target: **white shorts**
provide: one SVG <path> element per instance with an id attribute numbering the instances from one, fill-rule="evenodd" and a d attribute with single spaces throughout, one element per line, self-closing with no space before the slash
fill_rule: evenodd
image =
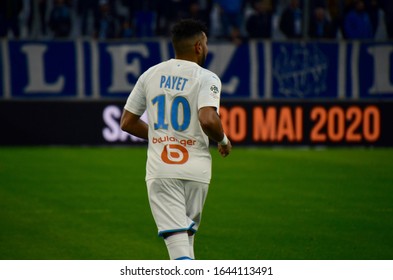
<path id="1" fill-rule="evenodd" d="M 151 179 L 146 182 L 150 206 L 155 221 L 158 229 L 159 236 L 162 236 L 166 233 L 184 231 L 190 230 L 195 233 L 198 229 L 201 219 L 201 215 L 208 191 L 208 184 L 194 181 L 167 178 L 163 179 L 157 179 Z"/>

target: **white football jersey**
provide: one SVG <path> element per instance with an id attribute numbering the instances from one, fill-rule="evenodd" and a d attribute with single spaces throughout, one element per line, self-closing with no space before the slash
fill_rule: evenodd
<path id="1" fill-rule="evenodd" d="M 137 115 L 142 115 L 147 109 L 149 131 L 148 152 L 146 171 L 146 180 L 154 178 L 172 178 L 192 180 L 206 183 L 210 183 L 211 175 L 211 157 L 209 149 L 209 140 L 199 124 L 198 112 L 200 108 L 211 106 L 219 110 L 221 86 L 221 82 L 217 75 L 193 62 L 176 59 L 172 59 L 152 67 L 140 76 L 125 105 L 126 110 Z"/>

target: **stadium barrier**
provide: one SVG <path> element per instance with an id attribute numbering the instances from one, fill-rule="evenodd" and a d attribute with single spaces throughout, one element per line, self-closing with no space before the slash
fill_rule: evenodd
<path id="1" fill-rule="evenodd" d="M 205 66 L 216 73 L 222 80 L 222 97 L 226 99 L 325 99 L 329 100 L 344 99 L 393 99 L 393 42 L 377 42 L 343 41 L 325 42 L 303 41 L 292 42 L 252 41 L 239 46 L 229 43 L 209 42 L 209 53 Z M 126 98 L 140 74 L 156 63 L 173 57 L 173 51 L 169 40 L 165 39 L 142 42 L 134 41 L 120 41 L 104 42 L 93 40 L 55 41 L 21 41 L 3 39 L 0 45 L 0 100 L 19 99 L 81 99 L 86 100 Z"/>
<path id="2" fill-rule="evenodd" d="M 391 124 L 393 117 L 393 102 L 389 101 L 382 102 L 374 101 L 335 101 L 327 102 L 305 101 L 252 101 L 230 101 L 224 100 L 220 109 L 221 116 L 225 131 L 233 143 L 237 145 L 266 146 L 346 146 L 389 147 L 393 146 L 393 132 Z M 0 128 L 1 132 L 0 145 L 121 145 L 132 146 L 146 144 L 142 140 L 123 132 L 120 128 L 119 122 L 125 101 L 91 101 L 87 102 L 75 101 L 2 101 L 0 105 Z"/>

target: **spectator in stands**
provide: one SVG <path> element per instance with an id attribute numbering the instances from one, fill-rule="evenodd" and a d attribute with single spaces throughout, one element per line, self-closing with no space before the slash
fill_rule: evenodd
<path id="1" fill-rule="evenodd" d="M 120 34 L 120 38 L 127 39 L 131 38 L 135 36 L 135 34 L 132 23 L 128 18 L 122 20 Z"/>
<path id="2" fill-rule="evenodd" d="M 118 37 L 119 29 L 119 22 L 117 18 L 113 12 L 111 6 L 108 2 L 104 0 L 100 0 L 99 7 L 99 14 L 95 21 L 95 30 L 94 34 L 96 38 L 101 39 L 112 39 Z"/>
<path id="3" fill-rule="evenodd" d="M 210 30 L 210 12 L 212 9 L 213 5 L 213 1 L 211 0 L 190 0 L 189 7 L 189 16 L 194 19 L 197 20 L 204 22 L 208 30 Z"/>
<path id="4" fill-rule="evenodd" d="M 277 26 L 287 38 L 301 38 L 304 34 L 304 24 L 305 20 L 302 8 L 305 3 L 309 3 L 310 16 L 314 16 L 313 10 L 320 6 L 325 7 L 331 21 L 333 33 L 339 36 L 338 29 L 342 32 L 344 38 L 348 38 L 346 31 L 344 20 L 347 14 L 352 13 L 352 2 L 358 2 L 358 0 L 312 0 L 305 2 L 300 0 L 171 0 L 64 0 L 71 10 L 71 14 L 75 13 L 81 24 L 70 33 L 77 35 L 99 37 L 98 29 L 100 26 L 102 38 L 115 36 L 129 38 L 132 31 L 133 37 L 168 36 L 173 23 L 180 19 L 189 17 L 201 20 L 206 23 L 214 38 L 228 38 L 234 42 L 238 43 L 245 39 L 243 36 L 267 38 L 274 37 Z M 12 33 L 15 39 L 21 35 L 33 39 L 46 37 L 47 33 L 47 26 L 53 27 L 47 17 L 49 9 L 56 0 L 0 0 L 0 36 L 4 37 Z M 369 16 L 373 38 L 378 30 L 380 18 L 380 9 L 384 11 L 384 18 L 388 37 L 393 39 L 393 0 L 361 0 L 365 5 L 365 9 Z M 259 24 L 268 24 L 269 13 L 272 18 L 272 29 L 270 36 L 268 31 L 271 28 L 252 28 L 246 27 Z M 258 10 L 259 2 L 264 2 L 269 11 L 264 11 L 264 20 Z M 321 36 L 314 33 L 321 30 L 319 25 L 314 31 L 308 30 L 310 36 L 315 37 Z M 116 34 L 109 35 L 101 30 L 104 29 L 116 29 Z M 280 16 L 275 13 L 281 10 L 283 3 L 289 3 Z M 246 5 L 253 8 L 255 15 L 250 16 L 250 10 L 245 9 Z M 103 18 L 103 8 L 111 12 Z M 21 12 L 25 13 L 25 19 L 23 20 Z M 56 37 L 64 36 L 56 32 Z M 276 16 L 279 16 L 276 27 Z M 311 29 L 315 27 L 310 23 Z M 249 16 L 247 21 L 244 16 Z M 132 30 L 128 26 L 132 25 Z"/>
<path id="5" fill-rule="evenodd" d="M 157 0 L 157 12 L 158 10 L 157 19 L 157 35 L 166 36 L 170 36 L 172 27 L 176 22 L 183 18 L 189 17 L 189 0 Z"/>
<path id="6" fill-rule="evenodd" d="M 147 10 L 139 10 L 135 12 L 135 28 L 136 36 L 140 38 L 145 37 L 151 37 L 155 36 L 156 22 L 156 15 L 155 11 Z"/>
<path id="7" fill-rule="evenodd" d="M 347 2 L 352 2 L 352 0 L 327 0 L 323 1 L 318 1 L 313 5 L 311 10 L 314 10 L 316 7 L 321 6 L 325 7 L 330 18 L 332 29 L 333 34 L 335 34 L 335 37 L 345 37 L 344 32 L 343 24 L 346 11 Z"/>
<path id="8" fill-rule="evenodd" d="M 78 0 L 76 7 L 77 13 L 80 19 L 81 35 L 83 36 L 92 35 L 90 34 L 89 33 L 89 24 L 88 26 L 89 19 L 95 19 L 98 17 L 99 9 L 99 1 L 97 0 Z"/>
<path id="9" fill-rule="evenodd" d="M 365 0 L 365 4 L 366 10 L 369 16 L 372 28 L 372 32 L 374 38 L 375 36 L 378 28 L 379 22 L 379 12 L 380 8 L 377 0 Z"/>
<path id="10" fill-rule="evenodd" d="M 27 22 L 28 22 L 29 35 L 33 38 L 35 39 L 41 36 L 46 36 L 47 34 L 47 29 L 46 14 L 48 6 L 47 0 L 29 0 L 29 14 Z"/>
<path id="11" fill-rule="evenodd" d="M 393 1 L 391 0 L 379 0 L 380 4 L 381 7 L 384 12 L 385 20 L 385 24 L 388 38 L 391 39 L 393 39 Z"/>
<path id="12" fill-rule="evenodd" d="M 49 22 L 49 26 L 53 33 L 55 38 L 62 38 L 69 37 L 71 30 L 72 26 L 71 11 L 70 7 L 65 3 L 65 0 L 55 0 L 54 6 L 51 12 L 50 13 Z"/>
<path id="13" fill-rule="evenodd" d="M 129 0 L 121 0 L 122 5 L 128 9 L 128 16 L 129 22 L 133 27 L 134 32 L 136 37 L 151 37 L 156 35 L 157 22 L 157 18 L 158 0 L 145 0 L 141 1 Z"/>
<path id="14" fill-rule="evenodd" d="M 251 3 L 254 10 L 254 14 L 250 15 L 246 22 L 246 27 L 248 34 L 249 38 L 271 38 L 272 34 L 272 7 L 268 1 L 264 0 L 256 0 Z"/>
<path id="15" fill-rule="evenodd" d="M 281 16 L 279 24 L 280 29 L 286 37 L 291 39 L 296 38 L 301 38 L 303 29 L 303 14 L 300 3 L 300 0 L 290 0 L 289 4 L 284 10 Z"/>
<path id="16" fill-rule="evenodd" d="M 330 19 L 328 18 L 327 11 L 323 6 L 315 7 L 315 8 L 312 12 L 311 10 L 311 15 L 309 27 L 309 37 L 315 39 L 322 39 L 335 38 L 336 36 L 336 32 Z"/>
<path id="17" fill-rule="evenodd" d="M 348 39 L 369 39 L 373 38 L 372 25 L 368 14 L 365 8 L 365 4 L 363 0 L 355 0 L 353 7 L 346 16 L 344 22 L 345 33 Z"/>
<path id="18" fill-rule="evenodd" d="M 19 19 L 19 15 L 23 8 L 23 4 L 21 0 L 1 0 L 0 3 L 0 37 L 7 37 L 9 31 L 11 31 L 16 39 L 20 37 Z"/>
<path id="19" fill-rule="evenodd" d="M 214 0 L 215 3 L 219 5 L 220 9 L 220 13 L 221 33 L 221 37 L 226 38 L 235 43 L 240 44 L 243 40 L 241 32 L 242 22 L 243 20 L 244 2 L 243 0 Z"/>

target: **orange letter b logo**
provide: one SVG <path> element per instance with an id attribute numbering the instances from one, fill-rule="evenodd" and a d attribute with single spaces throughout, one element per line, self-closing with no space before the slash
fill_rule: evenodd
<path id="1" fill-rule="evenodd" d="M 184 146 L 177 144 L 167 144 L 166 146 L 165 144 L 163 151 L 161 155 L 161 158 L 165 163 L 170 164 L 183 164 L 188 161 L 189 155 L 187 150 Z"/>

